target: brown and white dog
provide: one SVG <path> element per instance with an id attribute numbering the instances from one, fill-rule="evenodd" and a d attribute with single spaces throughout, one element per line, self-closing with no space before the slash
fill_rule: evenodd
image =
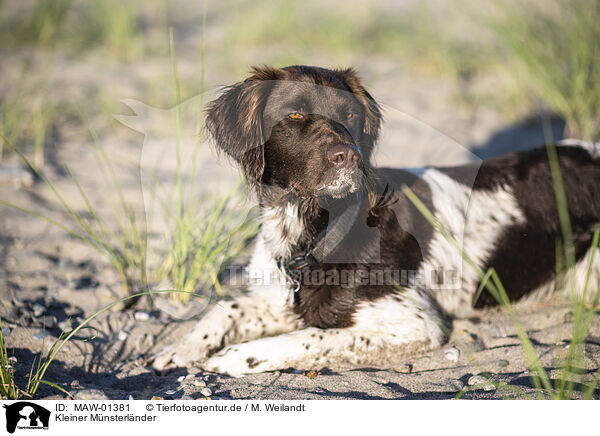
<path id="1" fill-rule="evenodd" d="M 474 308 L 497 304 L 488 292 L 475 299 L 481 277 L 465 262 L 459 249 L 432 228 L 401 189 L 408 185 L 482 271 L 494 266 L 512 300 L 549 296 L 554 288 L 556 242 L 562 237 L 546 148 L 511 154 L 473 165 L 412 171 L 371 167 L 370 160 L 381 126 L 381 109 L 362 85 L 354 69 L 336 70 L 294 65 L 284 68 L 255 68 L 251 77 L 230 87 L 208 107 L 207 126 L 218 147 L 239 164 L 259 201 L 261 225 L 248 271 L 258 271 L 263 279 L 252 284 L 245 296 L 213 308 L 186 337 L 156 355 L 152 366 L 159 369 L 196 363 L 207 370 L 235 375 L 289 368 L 314 368 L 342 363 L 383 366 L 401 354 L 419 349 L 439 347 L 445 340 L 449 319 L 469 315 Z M 588 265 L 592 232 L 600 222 L 600 149 L 596 143 L 566 142 L 556 148 L 564 182 L 579 269 Z M 600 262 L 595 263 L 591 280 L 594 290 L 600 285 Z"/>

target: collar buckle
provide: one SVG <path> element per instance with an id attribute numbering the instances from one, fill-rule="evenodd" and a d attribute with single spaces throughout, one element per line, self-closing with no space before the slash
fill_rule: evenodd
<path id="1" fill-rule="evenodd" d="M 312 267 L 319 263 L 312 253 L 312 249 L 311 249 L 304 253 L 295 255 L 286 260 L 281 259 L 278 263 L 280 268 L 284 273 L 295 285 L 294 293 L 300 290 L 302 284 L 304 273 L 308 271 Z"/>

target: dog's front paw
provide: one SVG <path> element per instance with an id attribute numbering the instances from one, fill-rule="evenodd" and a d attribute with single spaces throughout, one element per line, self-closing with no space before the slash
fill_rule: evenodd
<path id="1" fill-rule="evenodd" d="M 251 343 L 234 345 L 227 347 L 211 357 L 200 365 L 204 370 L 217 373 L 227 374 L 234 377 L 238 377 L 246 374 L 257 373 L 279 369 L 268 360 L 252 350 L 252 347 L 246 346 Z"/>
<path id="2" fill-rule="evenodd" d="M 184 367 L 194 362 L 202 360 L 205 356 L 205 354 L 201 349 L 197 348 L 198 344 L 190 344 L 186 342 L 180 342 L 165 348 L 153 356 L 152 361 L 152 367 L 160 372 L 170 366 L 177 367 Z"/>
<path id="3" fill-rule="evenodd" d="M 174 344 L 167 347 L 156 354 L 151 358 L 153 368 L 161 372 L 168 367 L 184 367 L 203 360 L 218 348 L 205 340 L 206 335 L 202 336 L 193 332 Z"/>
<path id="4" fill-rule="evenodd" d="M 197 323 L 193 330 L 178 341 L 160 351 L 151 358 L 153 368 L 157 370 L 161 371 L 169 367 L 183 367 L 204 360 L 213 353 L 223 347 L 227 341 L 227 333 L 232 329 L 233 323 L 233 319 L 230 315 L 230 311 L 220 310 L 213 310 Z"/>

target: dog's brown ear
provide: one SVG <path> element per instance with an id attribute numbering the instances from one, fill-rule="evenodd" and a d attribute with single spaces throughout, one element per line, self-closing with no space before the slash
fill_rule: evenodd
<path id="1" fill-rule="evenodd" d="M 357 98 L 364 108 L 365 114 L 365 122 L 363 132 L 363 141 L 372 148 L 376 144 L 379 135 L 382 118 L 381 110 L 379 105 L 374 99 L 366 90 L 362 84 L 356 71 L 352 68 L 334 71 L 347 85 Z"/>
<path id="2" fill-rule="evenodd" d="M 259 181 L 264 170 L 264 141 L 262 116 L 265 103 L 272 83 L 269 79 L 276 80 L 269 68 L 253 68 L 253 75 L 244 81 L 225 88 L 225 92 L 208 106 L 206 118 L 206 125 L 218 148 L 237 161 L 242 167 L 246 176 L 251 180 Z"/>

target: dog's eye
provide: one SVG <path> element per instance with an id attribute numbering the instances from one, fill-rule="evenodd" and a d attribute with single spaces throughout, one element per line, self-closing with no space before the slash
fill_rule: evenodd
<path id="1" fill-rule="evenodd" d="M 352 113 L 347 113 L 346 115 L 346 119 L 349 120 L 351 120 L 354 116 L 354 114 Z"/>
<path id="2" fill-rule="evenodd" d="M 291 119 L 298 120 L 304 118 L 303 114 L 296 112 L 288 114 L 288 117 Z"/>

